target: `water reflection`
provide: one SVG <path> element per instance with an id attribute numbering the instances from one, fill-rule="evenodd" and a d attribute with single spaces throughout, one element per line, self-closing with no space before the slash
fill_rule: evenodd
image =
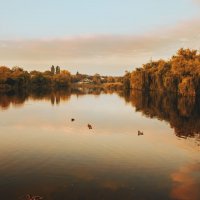
<path id="1" fill-rule="evenodd" d="M 130 102 L 137 112 L 142 112 L 146 116 L 150 118 L 156 118 L 160 120 L 163 120 L 169 123 L 174 130 L 176 135 L 179 137 L 185 138 L 190 137 L 195 137 L 198 141 L 200 138 L 200 97 L 181 97 L 171 93 L 156 93 L 154 92 L 146 93 L 138 91 L 132 91 L 129 96 L 125 96 L 126 102 Z"/>
<path id="2" fill-rule="evenodd" d="M 8 109 L 11 105 L 15 107 L 19 107 L 23 105 L 26 101 L 30 100 L 34 100 L 36 101 L 41 100 L 50 101 L 52 105 L 59 105 L 61 101 L 69 101 L 72 94 L 78 97 L 88 94 L 99 96 L 101 94 L 111 94 L 116 93 L 120 97 L 124 99 L 127 103 L 131 103 L 131 105 L 135 108 L 136 112 L 142 112 L 146 116 L 150 118 L 156 118 L 168 122 L 174 130 L 176 135 L 181 138 L 194 137 L 196 138 L 196 141 L 200 141 L 200 97 L 178 97 L 177 95 L 170 93 L 153 93 L 155 92 L 146 93 L 138 91 L 133 91 L 129 92 L 123 91 L 103 90 L 98 88 L 96 89 L 86 88 L 84 89 L 80 88 L 75 89 L 63 90 L 38 90 L 14 92 L 5 93 L 0 95 L 0 108 L 4 110 Z"/>
<path id="3" fill-rule="evenodd" d="M 146 94 L 134 91 L 130 93 L 120 91 L 107 91 L 100 89 L 82 89 L 78 88 L 74 90 L 62 90 L 50 91 L 46 90 L 22 91 L 15 93 L 0 94 L 0 107 L 4 111 L 0 113 L 0 161 L 0 199 L 10 200 L 17 199 L 25 199 L 27 194 L 43 197 L 48 200 L 77 199 L 98 200 L 145 199 L 152 200 L 158 199 L 195 200 L 200 199 L 200 193 L 198 189 L 200 185 L 199 178 L 200 168 L 199 147 L 190 146 L 190 140 L 183 140 L 178 137 L 192 138 L 199 136 L 199 130 L 197 125 L 199 118 L 198 99 L 179 98 L 175 95 L 150 93 Z M 138 137 L 138 129 L 145 133 L 142 137 Z M 94 128 L 90 131 L 87 126 L 90 121 Z M 172 126 L 176 133 L 176 138 L 168 124 Z M 77 120 L 70 122 L 73 117 Z M 137 112 L 132 109 L 135 108 Z"/>
<path id="4" fill-rule="evenodd" d="M 104 94 L 112 94 L 117 91 L 113 90 L 108 90 L 100 88 L 94 88 L 96 89 L 90 88 L 78 88 L 74 89 L 70 89 L 66 90 L 67 89 L 62 90 L 62 89 L 57 90 L 37 89 L 33 90 L 29 90 L 11 91 L 3 93 L 0 93 L 0 107 L 3 111 L 7 109 L 12 105 L 16 107 L 22 106 L 25 102 L 26 101 L 30 99 L 33 100 L 41 100 L 50 101 L 52 105 L 57 105 L 62 101 L 67 101 L 69 100 L 71 95 L 75 95 L 78 97 L 84 95 L 90 95 L 88 94 L 99 96 L 97 95 Z"/>
<path id="5" fill-rule="evenodd" d="M 171 177 L 173 182 L 173 188 L 171 192 L 171 196 L 173 199 L 190 200 L 190 199 L 195 200 L 199 200 L 200 195 L 199 184 L 199 177 L 195 175 L 198 174 L 200 171 L 200 163 L 198 164 L 191 164 L 184 166 L 183 166 L 178 170 L 176 172 L 172 173 Z"/>

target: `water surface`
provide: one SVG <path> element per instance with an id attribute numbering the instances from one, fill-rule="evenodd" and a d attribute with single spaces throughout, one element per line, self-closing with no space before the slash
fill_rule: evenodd
<path id="1" fill-rule="evenodd" d="M 172 96 L 151 94 L 147 95 L 135 92 L 130 94 L 116 93 L 109 94 L 95 92 L 84 94 L 84 92 L 43 92 L 7 94 L 0 95 L 0 178 L 0 199 L 10 200 L 19 199 L 27 199 L 26 194 L 38 195 L 48 200 L 62 200 L 66 199 L 75 200 L 81 199 L 92 200 L 108 199 L 113 200 L 124 199 L 130 200 L 157 199 L 200 200 L 200 146 L 199 127 L 200 114 L 198 106 L 198 99 L 179 98 Z M 94 128 L 90 131 L 87 126 L 89 122 Z M 142 131 L 144 135 L 138 136 L 138 130 Z M 75 122 L 71 122 L 71 118 L 75 118 Z"/>

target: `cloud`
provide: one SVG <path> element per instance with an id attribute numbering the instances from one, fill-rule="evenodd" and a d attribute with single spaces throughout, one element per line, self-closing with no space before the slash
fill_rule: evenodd
<path id="1" fill-rule="evenodd" d="M 167 27 L 160 27 L 152 31 L 142 35 L 90 35 L 71 37 L 34 40 L 20 40 L 0 41 L 0 60 L 2 65 L 22 65 L 29 69 L 43 66 L 45 67 L 54 64 L 65 66 L 69 66 L 69 70 L 80 70 L 87 73 L 104 72 L 102 73 L 111 72 L 124 72 L 127 68 L 131 70 L 136 66 L 140 66 L 141 64 L 149 61 L 152 56 L 154 59 L 163 58 L 169 58 L 178 48 L 185 47 L 199 49 L 200 37 L 200 19 L 194 19 L 190 21 L 184 21 L 171 28 Z"/>
<path id="2" fill-rule="evenodd" d="M 180 169 L 176 172 L 171 175 L 171 177 L 174 183 L 174 186 L 172 190 L 171 195 L 173 199 L 177 199 L 186 200 L 191 199 L 196 200 L 200 199 L 200 192 L 199 190 L 200 184 L 198 181 L 198 175 L 200 172 L 200 164 L 193 164 L 195 165 L 191 165 L 185 166 Z"/>
<path id="3" fill-rule="evenodd" d="M 195 3 L 200 3 L 200 0 L 191 0 Z"/>

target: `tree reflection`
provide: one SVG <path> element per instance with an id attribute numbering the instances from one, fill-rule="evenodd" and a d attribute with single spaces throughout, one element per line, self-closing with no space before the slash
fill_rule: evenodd
<path id="1" fill-rule="evenodd" d="M 120 90 L 111 90 L 96 88 L 75 88 L 66 90 L 59 89 L 55 90 L 42 89 L 28 90 L 23 90 L 16 92 L 11 92 L 0 94 L 0 108 L 3 110 L 8 109 L 11 105 L 17 107 L 21 106 L 29 99 L 36 101 L 40 100 L 49 101 L 52 105 L 59 105 L 61 101 L 68 101 L 72 95 L 76 95 L 78 97 L 86 94 L 89 95 L 93 95 L 97 96 L 101 94 L 110 94 L 117 93 L 119 97 L 123 98 L 127 103 L 131 103 L 137 112 L 142 112 L 146 116 L 152 118 L 156 118 L 160 120 L 164 120 L 168 122 L 174 130 L 176 135 L 183 138 L 192 137 L 200 138 L 200 106 L 199 104 L 200 100 L 200 96 L 194 97 L 180 97 L 173 93 L 157 93 L 153 92 L 145 93 L 140 91 L 130 90 L 126 91 Z"/>
<path id="2" fill-rule="evenodd" d="M 61 101 L 67 101 L 69 100 L 71 95 L 75 95 L 78 97 L 84 95 L 93 95 L 98 96 L 101 94 L 112 94 L 116 92 L 118 90 L 113 89 L 93 88 L 79 88 L 59 89 L 38 88 L 34 88 L 36 89 L 26 90 L 18 90 L 1 93 L 0 94 L 0 109 L 4 110 L 9 109 L 10 105 L 17 106 L 21 106 L 29 99 L 36 101 L 41 100 L 50 101 L 52 105 L 59 105 Z"/>
<path id="3" fill-rule="evenodd" d="M 200 133 L 200 104 L 199 106 L 200 97 L 180 97 L 175 94 L 171 93 L 158 93 L 152 92 L 146 93 L 139 91 L 131 91 L 129 98 L 125 96 L 126 102 L 130 102 L 136 111 L 142 112 L 146 116 L 152 118 L 156 118 L 160 120 L 164 120 L 170 123 L 171 127 L 175 129 L 175 134 L 179 137 L 199 137 Z"/>
<path id="4" fill-rule="evenodd" d="M 0 94 L 0 108 L 3 110 L 5 110 L 9 108 L 11 104 L 16 107 L 18 107 L 24 104 L 24 102 L 28 99 L 28 95 L 27 91 L 23 90 L 18 92 L 17 93 L 12 91 L 6 93 Z"/>
<path id="5" fill-rule="evenodd" d="M 60 101 L 67 101 L 69 100 L 71 95 L 71 91 L 69 90 L 62 90 L 58 89 L 60 90 L 35 90 L 31 92 L 30 93 L 29 95 L 30 99 L 38 101 L 39 100 L 41 100 L 50 101 L 52 105 L 59 105 L 60 103 Z"/>
<path id="6" fill-rule="evenodd" d="M 71 91 L 69 90 L 60 90 L 62 89 L 56 90 L 37 89 L 33 90 L 31 90 L 25 91 L 27 90 L 17 91 L 6 93 L 0 94 L 0 108 L 3 110 L 9 109 L 10 105 L 15 106 L 21 106 L 29 99 L 36 101 L 41 100 L 50 101 L 52 105 L 57 104 L 59 104 L 61 100 L 63 101 L 67 101 L 69 100 L 71 95 Z"/>

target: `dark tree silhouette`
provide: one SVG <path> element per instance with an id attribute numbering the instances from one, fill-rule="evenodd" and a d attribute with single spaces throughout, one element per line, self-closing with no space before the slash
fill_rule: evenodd
<path id="1" fill-rule="evenodd" d="M 56 66 L 56 74 L 60 74 L 60 67 L 58 66 Z"/>
<path id="2" fill-rule="evenodd" d="M 54 76 L 55 72 L 55 68 L 53 64 L 51 68 L 51 72 Z"/>

